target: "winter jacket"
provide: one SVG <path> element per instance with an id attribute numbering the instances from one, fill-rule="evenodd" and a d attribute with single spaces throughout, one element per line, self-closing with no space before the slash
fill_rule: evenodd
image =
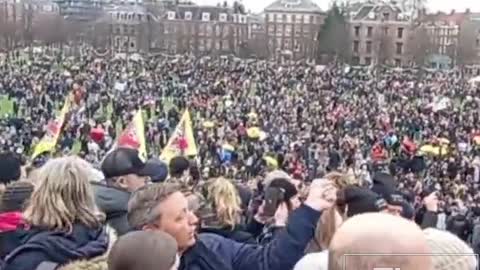
<path id="1" fill-rule="evenodd" d="M 23 236 L 21 239 L 22 244 L 11 252 L 5 259 L 5 266 L 3 270 L 33 270 L 43 263 L 50 263 L 63 265 L 75 260 L 93 258 L 101 255 L 105 253 L 108 247 L 108 237 L 104 228 L 94 229 L 90 229 L 85 226 L 77 223 L 73 228 L 72 232 L 68 234 L 64 232 L 52 231 L 48 231 L 37 228 L 33 228 L 27 231 L 23 231 Z"/>
<path id="2" fill-rule="evenodd" d="M 437 213 L 429 211 L 425 211 L 421 225 L 422 230 L 423 229 L 430 228 L 436 228 L 438 217 Z"/>
<path id="3" fill-rule="evenodd" d="M 233 240 L 237 242 L 251 244 L 256 244 L 256 242 L 255 237 L 251 234 L 243 230 L 239 227 L 236 227 L 233 229 L 225 227 L 223 228 L 214 228 L 209 227 L 205 228 L 201 228 L 200 233 L 207 233 L 216 234 L 229 239 Z"/>
<path id="4" fill-rule="evenodd" d="M 95 195 L 95 199 L 96 203 L 99 208 L 106 216 L 106 220 L 107 224 L 113 228 L 120 237 L 125 234 L 131 230 L 127 220 L 128 204 L 131 195 L 130 192 L 114 187 L 104 185 L 106 184 L 97 183 L 91 183 L 94 189 Z"/>
<path id="5" fill-rule="evenodd" d="M 241 243 L 213 234 L 200 234 L 198 241 L 193 247 L 185 252 L 181 259 L 180 270 L 242 270 L 246 269 L 251 270 L 291 270 L 294 266 L 303 256 L 305 248 L 314 235 L 315 228 L 321 213 L 312 209 L 307 206 L 303 206 L 292 212 L 289 218 L 286 229 L 281 231 L 270 243 L 264 246 L 252 245 Z"/>
<path id="6" fill-rule="evenodd" d="M 471 233 L 471 226 L 468 221 L 467 217 L 465 215 L 457 214 L 457 215 L 449 217 L 449 218 L 447 222 L 447 230 L 454 234 L 464 241 L 467 242 L 469 234 Z"/>

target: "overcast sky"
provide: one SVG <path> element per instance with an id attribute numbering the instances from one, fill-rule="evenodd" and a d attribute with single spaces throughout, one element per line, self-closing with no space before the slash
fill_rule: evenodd
<path id="1" fill-rule="evenodd" d="M 469 8 L 473 11 L 480 12 L 480 0 L 428 0 L 429 4 L 428 5 L 429 10 L 436 12 L 437 10 L 448 11 L 455 9 L 458 11 L 463 11 L 467 8 Z M 246 6 L 247 10 L 251 10 L 254 12 L 260 12 L 270 3 L 275 0 L 243 0 L 243 2 Z M 223 2 L 223 0 L 193 0 L 199 4 L 209 4 L 214 5 L 220 2 Z M 331 0 L 313 0 L 323 9 L 327 9 Z M 234 0 L 228 0 L 231 4 Z"/>

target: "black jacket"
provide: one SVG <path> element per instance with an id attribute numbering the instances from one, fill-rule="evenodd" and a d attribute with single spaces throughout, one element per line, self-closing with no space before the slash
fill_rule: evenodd
<path id="1" fill-rule="evenodd" d="M 80 259 L 89 259 L 104 254 L 108 247 L 108 237 L 104 228 L 94 229 L 90 229 L 83 225 L 76 224 L 70 234 L 63 232 L 49 231 L 36 228 L 17 234 L 22 236 L 21 240 L 22 244 L 11 252 L 5 259 L 5 266 L 3 270 L 34 270 L 42 263 L 49 262 L 61 265 Z"/>
<path id="2" fill-rule="evenodd" d="M 111 226 L 116 232 L 119 237 L 125 234 L 130 231 L 130 227 L 127 220 L 128 204 L 131 194 L 130 192 L 114 187 L 109 186 L 99 183 L 91 183 L 94 189 L 95 195 L 95 200 L 97 205 L 102 212 L 105 213 L 106 217 L 107 224 Z"/>
<path id="3" fill-rule="evenodd" d="M 236 227 L 233 229 L 225 227 L 223 228 L 212 228 L 208 227 L 206 228 L 201 228 L 200 233 L 207 233 L 216 234 L 235 241 L 237 242 L 251 244 L 255 244 L 257 243 L 254 236 L 240 227 Z"/>

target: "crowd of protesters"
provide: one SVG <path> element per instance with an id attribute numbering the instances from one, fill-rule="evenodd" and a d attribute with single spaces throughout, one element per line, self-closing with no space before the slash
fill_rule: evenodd
<path id="1" fill-rule="evenodd" d="M 178 269 L 208 270 L 212 269 L 371 269 L 375 267 L 399 267 L 403 269 L 476 269 L 478 262 L 474 254 L 480 252 L 480 196 L 477 190 L 480 184 L 478 88 L 459 72 L 444 72 L 419 69 L 363 68 L 340 65 L 318 66 L 297 62 L 279 63 L 230 57 L 152 56 L 145 59 L 97 58 L 91 53 L 76 59 L 64 59 L 60 56 L 44 57 L 28 63 L 9 60 L 0 67 L 0 91 L 13 105 L 12 110 L 0 118 L 0 153 L 0 256 L 3 270 L 28 269 L 101 269 L 121 270 Z M 195 157 L 176 156 L 167 163 L 158 158 L 186 108 L 191 112 L 198 153 Z M 68 115 L 55 151 L 31 159 L 31 153 L 45 132 L 45 128 L 71 92 L 76 104 Z M 144 112 L 145 130 L 149 160 L 143 161 L 136 149 L 118 148 L 110 152 L 119 134 L 140 107 Z M 345 254 L 385 254 L 447 254 L 443 256 L 355 256 L 344 258 Z"/>

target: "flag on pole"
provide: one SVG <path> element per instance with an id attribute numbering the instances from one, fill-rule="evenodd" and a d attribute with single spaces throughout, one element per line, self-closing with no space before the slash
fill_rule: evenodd
<path id="1" fill-rule="evenodd" d="M 64 124 L 67 113 L 71 110 L 72 106 L 72 102 L 71 95 L 68 95 L 64 103 L 63 107 L 56 117 L 48 123 L 45 134 L 38 144 L 35 147 L 34 151 L 32 155 L 32 159 L 34 159 L 41 154 L 47 152 L 52 152 L 55 148 L 63 126 Z"/>
<path id="2" fill-rule="evenodd" d="M 132 120 L 123 131 L 118 138 L 116 143 L 113 148 L 122 147 L 137 149 L 139 153 L 140 158 L 145 161 L 147 160 L 147 155 L 145 135 L 143 118 L 143 114 L 142 110 L 138 110 L 135 114 Z"/>
<path id="3" fill-rule="evenodd" d="M 164 161 L 168 164 L 173 157 L 178 156 L 196 156 L 198 152 L 197 147 L 195 143 L 192 125 L 190 114 L 187 108 L 182 116 L 174 132 L 171 136 L 159 159 Z"/>

